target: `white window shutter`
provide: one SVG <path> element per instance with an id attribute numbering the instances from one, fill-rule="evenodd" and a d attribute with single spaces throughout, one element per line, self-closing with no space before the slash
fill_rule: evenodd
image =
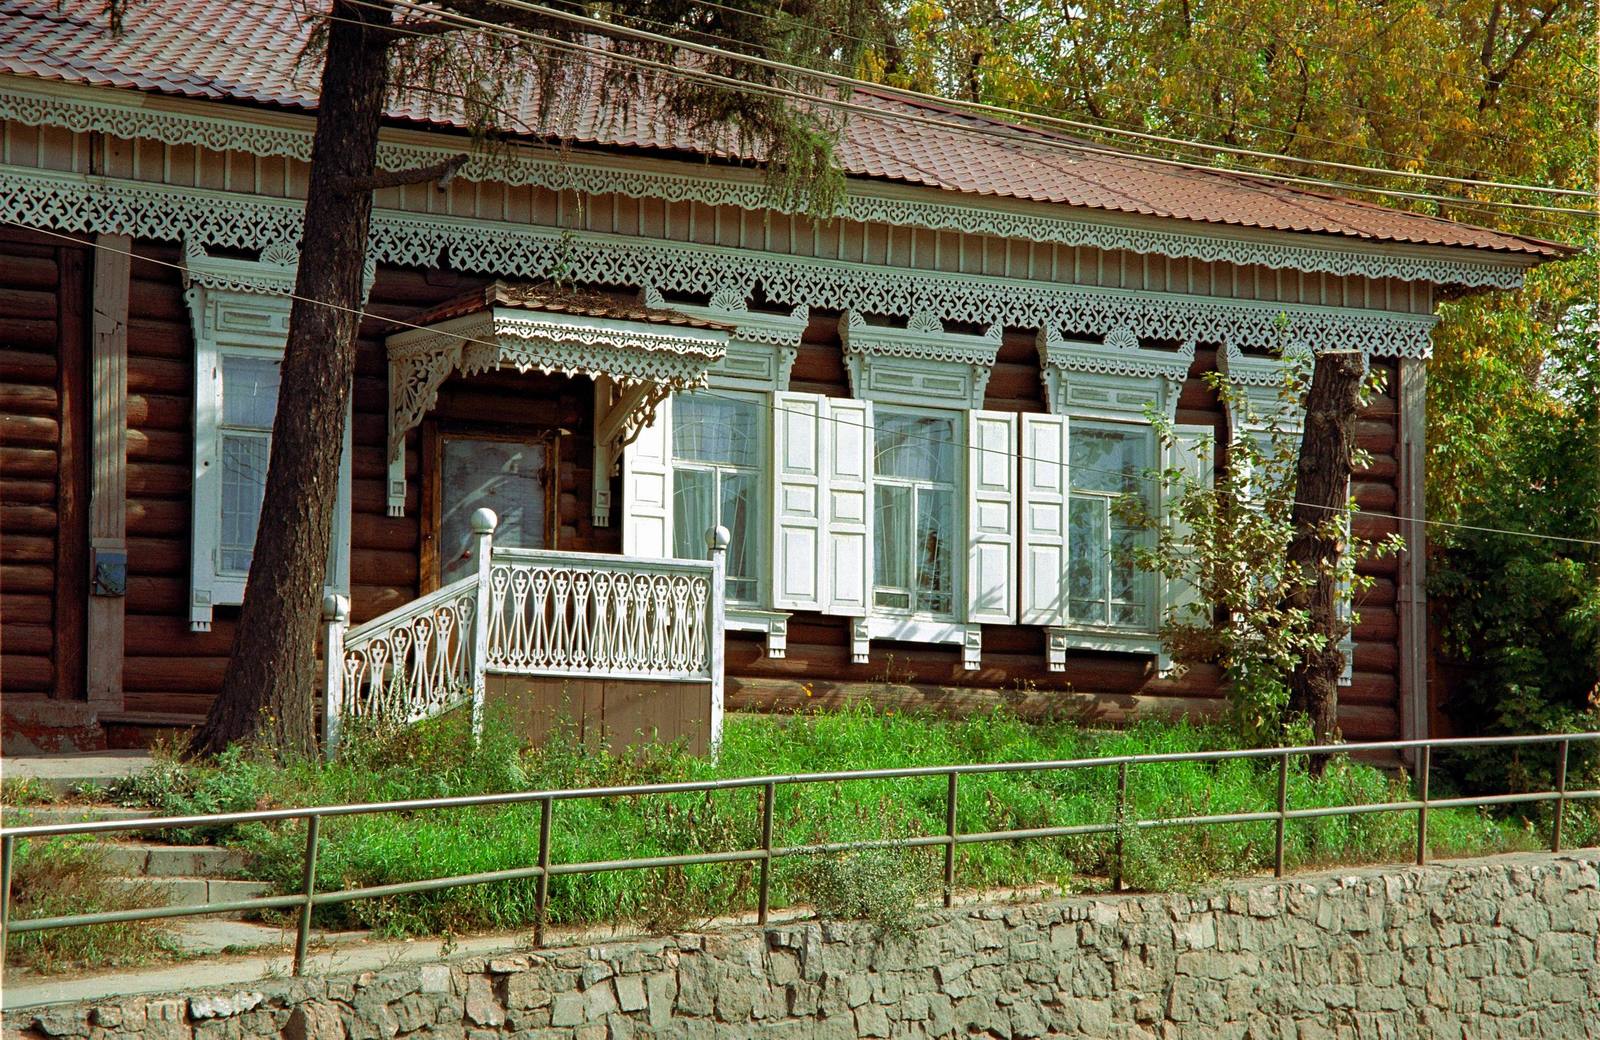
<path id="1" fill-rule="evenodd" d="M 1178 425 L 1173 428 L 1174 441 L 1167 449 L 1166 470 L 1180 470 L 1185 477 L 1208 489 L 1214 486 L 1215 428 L 1209 425 Z M 1183 578 L 1175 578 L 1165 581 L 1164 616 L 1182 623 L 1193 623 L 1201 619 L 1192 606 L 1203 602 L 1194 580 Z M 1175 540 L 1187 550 L 1188 525 L 1175 517 L 1168 517 Z M 1171 513 L 1173 502 L 1163 504 L 1164 511 Z"/>
<path id="2" fill-rule="evenodd" d="M 968 623 L 1013 624 L 1017 617 L 1017 454 L 1019 417 L 1017 413 L 973 410 L 969 414 L 967 501 L 968 551 L 966 590 Z"/>
<path id="3" fill-rule="evenodd" d="M 1040 414 L 1021 415 L 1021 575 L 1019 620 L 1022 624 L 1051 626 L 1063 624 L 1066 618 L 1068 503 L 1068 424 L 1066 416 Z"/>
<path id="4" fill-rule="evenodd" d="M 673 556 L 674 536 L 672 526 L 674 502 L 671 463 L 671 399 L 667 398 L 657 406 L 652 424 L 643 428 L 625 450 L 624 461 L 623 532 L 623 552 L 627 555 L 648 558 L 667 558 Z"/>
<path id="5" fill-rule="evenodd" d="M 824 491 L 826 503 L 824 562 L 828 579 L 826 612 L 844 616 L 865 616 L 869 611 L 873 583 L 871 481 L 873 461 L 873 414 L 871 401 L 847 399 L 826 400 L 830 446 Z"/>
<path id="6" fill-rule="evenodd" d="M 821 610 L 824 602 L 824 509 L 825 473 L 828 445 L 827 400 L 819 395 L 789 392 L 773 393 L 773 472 L 772 605 L 778 609 Z"/>

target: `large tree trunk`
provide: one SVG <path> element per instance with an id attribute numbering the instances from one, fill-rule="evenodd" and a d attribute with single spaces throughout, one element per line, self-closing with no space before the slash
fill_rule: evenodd
<path id="1" fill-rule="evenodd" d="M 315 749 L 316 664 L 314 656 L 333 517 L 344 425 L 351 387 L 371 209 L 371 179 L 388 80 L 389 10 L 335 0 L 330 19 L 301 246 L 261 518 L 236 638 L 220 694 L 190 745 L 191 754 L 213 755 L 236 741 L 254 738 L 279 754 L 308 753 Z"/>
<path id="2" fill-rule="evenodd" d="M 1344 545 L 1341 520 L 1349 491 L 1354 441 L 1353 429 L 1364 372 L 1363 356 L 1354 350 L 1318 353 L 1306 404 L 1305 425 L 1299 454 L 1292 519 L 1296 529 L 1287 551 L 1290 566 L 1314 575 L 1314 582 L 1297 585 L 1289 600 L 1292 607 L 1309 611 L 1313 631 L 1325 637 L 1323 648 L 1306 654 L 1290 675 L 1290 711 L 1306 714 L 1318 741 L 1337 741 L 1337 683 L 1344 664 L 1339 645 L 1348 623 L 1339 617 L 1336 566 Z"/>

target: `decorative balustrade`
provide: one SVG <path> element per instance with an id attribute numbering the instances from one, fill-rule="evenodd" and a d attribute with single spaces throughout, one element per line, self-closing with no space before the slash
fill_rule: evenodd
<path id="1" fill-rule="evenodd" d="M 721 734 L 726 529 L 718 528 L 708 534 L 711 561 L 650 560 L 619 556 L 493 547 L 494 514 L 485 508 L 473 516 L 477 572 L 362 625 L 348 629 L 348 602 L 330 595 L 324 604 L 326 689 L 325 748 L 330 755 L 337 749 L 342 722 L 365 717 L 409 724 L 470 702 L 475 726 L 481 724 L 486 674 L 710 682 L 713 744 Z"/>

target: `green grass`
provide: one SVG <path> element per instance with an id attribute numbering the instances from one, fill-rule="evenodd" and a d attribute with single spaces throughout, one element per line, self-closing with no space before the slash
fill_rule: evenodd
<path id="1" fill-rule="evenodd" d="M 1033 726 L 1001 714 L 955 721 L 854 710 L 792 717 L 730 715 L 718 763 L 659 746 L 621 759 L 558 740 L 526 750 L 497 725 L 474 750 L 462 720 L 448 717 L 392 734 L 356 734 L 339 763 L 272 763 L 237 752 L 203 768 L 169 762 L 120 790 L 123 798 L 183 813 L 756 775 L 1207 750 L 1230 746 L 1226 732 L 1182 724 L 1145 724 L 1120 732 L 1087 731 L 1068 724 Z M 538 807 L 529 805 L 330 819 L 323 821 L 318 885 L 322 889 L 358 887 L 525 866 L 537 861 Z M 552 862 L 600 861 L 759 846 L 758 789 L 697 794 L 564 801 L 554 811 Z M 549 920 L 560 924 L 632 920 L 649 928 L 673 928 L 756 905 L 756 866 L 738 864 L 553 877 L 550 886 Z M 790 845 L 937 834 L 944 830 L 946 780 L 930 777 L 779 787 L 774 810 L 774 843 Z M 781 859 L 773 866 L 773 906 L 805 902 L 847 916 L 874 916 L 873 898 L 898 903 L 937 891 L 943 851 L 895 848 L 875 854 Z M 1115 768 L 962 777 L 957 817 L 962 832 L 1110 822 L 1115 818 Z M 1125 831 L 1125 880 L 1129 887 L 1158 890 L 1271 869 L 1275 826 L 1270 823 Z M 534 920 L 534 881 L 475 885 L 443 892 L 351 902 L 319 911 L 321 923 L 373 927 L 390 934 L 444 934 L 526 927 Z M 1268 810 L 1276 806 L 1276 764 L 1236 761 L 1138 766 L 1128 776 L 1129 814 L 1141 819 Z M 1075 890 L 1102 887 L 1111 869 L 1113 835 L 964 845 L 958 853 L 957 885 L 968 888 L 1044 884 Z M 1415 851 L 1414 814 L 1387 813 L 1289 823 L 1287 861 L 1296 868 L 1407 860 Z M 1293 807 L 1345 805 L 1407 798 L 1409 784 L 1372 768 L 1336 758 L 1321 779 L 1295 768 L 1288 793 Z M 1479 854 L 1536 847 L 1529 828 L 1479 812 L 1441 810 L 1430 814 L 1430 848 L 1436 856 Z M 284 823 L 181 837 L 242 845 L 256 852 L 259 875 L 289 892 L 299 888 L 304 826 Z M 904 877 L 905 887 L 883 883 L 888 876 Z"/>

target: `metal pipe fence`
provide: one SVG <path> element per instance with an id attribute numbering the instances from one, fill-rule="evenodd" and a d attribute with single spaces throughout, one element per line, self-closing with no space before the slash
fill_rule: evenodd
<path id="1" fill-rule="evenodd" d="M 775 859 L 890 848 L 939 848 L 943 850 L 943 903 L 947 908 L 953 901 L 958 848 L 972 844 L 1106 834 L 1113 835 L 1111 882 L 1114 891 L 1123 889 L 1124 836 L 1128 831 L 1270 822 L 1275 825 L 1275 875 L 1283 876 L 1288 821 L 1395 812 L 1417 814 L 1417 865 L 1427 862 L 1429 810 L 1554 802 L 1551 851 L 1562 849 L 1562 820 L 1568 803 L 1600 799 L 1600 789 L 1569 789 L 1567 779 L 1572 744 L 1600 742 L 1600 731 L 1528 736 L 1430 739 L 1222 751 L 1143 754 L 1042 761 L 897 768 L 554 790 L 180 816 L 0 827 L 0 962 L 12 934 L 209 914 L 281 909 L 298 909 L 293 974 L 303 973 L 314 908 L 363 899 L 438 891 L 471 885 L 537 878 L 534 942 L 544 944 L 550 877 L 711 864 L 754 863 L 758 865 L 757 923 L 768 923 L 772 863 Z M 129 909 L 12 920 L 12 890 L 18 842 L 64 836 L 127 834 L 192 827 L 211 828 L 298 820 L 306 822 L 301 890 L 296 893 L 199 904 Z M 317 891 L 316 872 L 322 822 L 325 818 L 537 803 L 540 810 L 538 850 L 535 864 L 479 873 L 331 891 Z M 570 863 L 550 862 L 555 803 L 585 799 L 652 796 L 757 789 L 760 848 Z M 772 844 L 773 807 L 778 787 L 940 776 L 946 780 L 944 833 L 909 837 L 787 846 Z M 957 826 L 959 779 L 964 776 L 1115 768 L 1117 772 L 1115 816 L 1108 822 L 962 833 Z M 1276 760 L 1277 806 L 1273 810 L 1141 819 L 1129 809 L 1130 774 L 1137 767 L 1177 763 L 1211 763 L 1243 759 Z M 1417 798 L 1340 806 L 1290 808 L 1288 780 L 1291 760 L 1313 756 L 1387 753 L 1417 751 Z M 1555 784 L 1550 790 L 1444 798 L 1429 797 L 1434 749 L 1551 746 Z"/>

